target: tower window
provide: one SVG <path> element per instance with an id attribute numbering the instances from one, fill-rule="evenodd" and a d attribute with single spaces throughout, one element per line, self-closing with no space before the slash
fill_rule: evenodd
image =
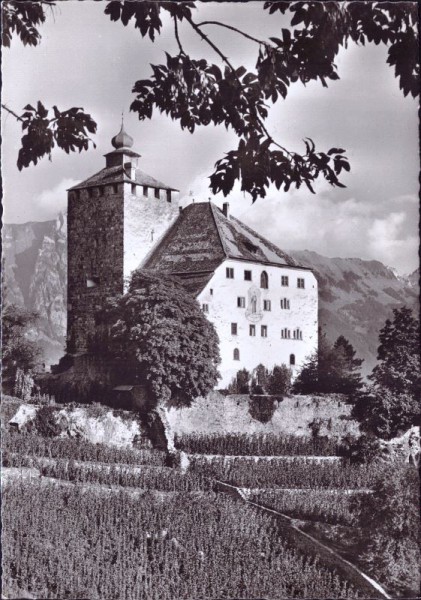
<path id="1" fill-rule="evenodd" d="M 255 325 L 249 325 L 249 335 L 253 337 L 256 335 L 256 329 Z"/>
<path id="2" fill-rule="evenodd" d="M 171 190 L 166 190 L 166 196 L 167 202 L 171 203 Z"/>
<path id="3" fill-rule="evenodd" d="M 237 323 L 231 323 L 231 334 L 233 335 L 237 335 L 238 332 Z"/>
<path id="4" fill-rule="evenodd" d="M 232 268 L 227 267 L 226 270 L 226 278 L 233 279 L 234 279 L 234 269 Z"/>
<path id="5" fill-rule="evenodd" d="M 295 356 L 294 354 L 290 354 L 290 360 L 289 358 L 290 365 L 294 366 L 295 364 Z"/>
<path id="6" fill-rule="evenodd" d="M 271 311 L 271 301 L 269 300 L 264 300 L 263 303 L 263 310 L 267 311 Z"/>
<path id="7" fill-rule="evenodd" d="M 267 337 L 267 327 L 266 325 L 262 325 L 261 328 L 261 336 L 263 337 Z"/>
<path id="8" fill-rule="evenodd" d="M 240 354 L 239 349 L 235 348 L 233 352 L 233 359 L 236 360 L 240 360 Z"/>
<path id="9" fill-rule="evenodd" d="M 80 190 L 76 190 L 76 198 L 79 199 L 80 199 L 81 195 L 81 194 Z"/>
<path id="10" fill-rule="evenodd" d="M 244 280 L 249 281 L 253 280 L 252 279 L 252 271 L 250 270 L 245 270 L 244 273 Z"/>
<path id="11" fill-rule="evenodd" d="M 281 284 L 282 286 L 287 287 L 289 284 L 289 280 L 288 276 L 281 276 Z"/>
<path id="12" fill-rule="evenodd" d="M 268 289 L 268 276 L 265 270 L 261 274 L 260 283 L 260 287 L 263 289 Z"/>
<path id="13" fill-rule="evenodd" d="M 298 340 L 302 340 L 303 339 L 302 335 L 302 331 L 298 328 L 293 331 L 293 338 Z"/>
<path id="14" fill-rule="evenodd" d="M 160 190 L 159 188 L 155 188 L 154 191 L 154 195 L 156 199 L 159 199 L 160 197 Z"/>
<path id="15" fill-rule="evenodd" d="M 144 196 L 148 196 L 148 186 L 145 186 L 144 184 L 143 189 L 143 194 Z"/>
<path id="16" fill-rule="evenodd" d="M 208 313 L 209 311 L 209 305 L 207 303 L 203 303 L 205 304 L 202 304 L 202 310 L 204 313 Z"/>
<path id="17" fill-rule="evenodd" d="M 237 300 L 237 307 L 241 308 L 245 308 L 245 297 L 238 297 Z"/>
<path id="18" fill-rule="evenodd" d="M 99 284 L 99 277 L 91 276 L 86 279 L 86 287 L 89 288 L 93 288 L 98 286 Z"/>
<path id="19" fill-rule="evenodd" d="M 297 278 L 297 287 L 303 289 L 305 288 L 305 282 L 304 278 Z"/>

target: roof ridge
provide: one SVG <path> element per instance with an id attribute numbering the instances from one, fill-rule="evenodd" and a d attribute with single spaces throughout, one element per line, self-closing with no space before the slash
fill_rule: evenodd
<path id="1" fill-rule="evenodd" d="M 241 225 L 244 229 L 257 238 L 262 242 L 268 246 L 271 250 L 277 253 L 281 252 L 284 257 L 292 262 L 292 266 L 302 266 L 291 256 L 275 244 L 238 219 L 237 217 L 231 216 L 231 219 L 235 221 Z"/>
<path id="2" fill-rule="evenodd" d="M 211 209 L 211 213 L 214 220 L 218 236 L 219 239 L 222 247 L 222 249 L 225 255 L 225 258 L 228 258 L 229 254 L 228 250 L 225 243 L 222 235 L 219 229 L 217 218 L 215 215 L 215 210 L 217 210 L 221 212 L 219 208 L 214 203 L 210 202 L 209 203 Z"/>

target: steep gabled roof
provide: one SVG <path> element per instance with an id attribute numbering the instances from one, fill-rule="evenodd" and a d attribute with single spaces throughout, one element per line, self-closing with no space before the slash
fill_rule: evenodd
<path id="1" fill-rule="evenodd" d="M 270 265 L 304 268 L 286 253 L 232 216 L 227 218 L 220 209 L 211 203 L 192 203 L 185 208 L 158 244 L 146 258 L 142 266 L 147 269 L 176 274 L 187 289 L 197 294 L 204 288 L 216 268 L 227 258 Z"/>
<path id="2" fill-rule="evenodd" d="M 122 165 L 111 167 L 107 167 L 80 183 L 69 189 L 74 190 L 82 188 L 109 184 L 126 182 L 129 183 L 135 183 L 139 185 L 168 190 L 177 191 L 177 189 L 169 186 L 138 169 L 135 170 L 135 179 L 131 179 L 128 173 Z"/>

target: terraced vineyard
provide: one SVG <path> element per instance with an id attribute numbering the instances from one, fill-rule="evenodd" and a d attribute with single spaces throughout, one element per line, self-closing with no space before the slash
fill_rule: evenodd
<path id="1" fill-rule="evenodd" d="M 276 519 L 241 500 L 216 492 L 215 481 L 220 480 L 248 489 L 247 496 L 252 501 L 303 521 L 341 527 L 349 531 L 356 525 L 352 505 L 353 496 L 367 492 L 379 474 L 379 467 L 354 466 L 335 456 L 338 445 L 326 440 L 302 440 L 302 445 L 292 438 L 250 436 L 177 439 L 178 446 L 190 451 L 188 458 L 189 466 L 183 470 L 165 467 L 165 453 L 131 448 L 115 448 L 70 438 L 45 438 L 37 434 L 4 431 L 3 436 L 3 593 L 6 597 L 85 598 L 165 600 L 204 598 L 307 598 L 316 597 L 351 598 L 368 597 L 358 580 L 314 550 L 314 546 L 299 544 Z M 305 457 L 304 452 L 314 449 L 320 453 L 317 459 Z M 250 450 L 257 451 L 257 456 L 248 456 Z M 217 455 L 223 447 L 227 456 Z M 195 455 L 191 450 L 207 451 Z"/>

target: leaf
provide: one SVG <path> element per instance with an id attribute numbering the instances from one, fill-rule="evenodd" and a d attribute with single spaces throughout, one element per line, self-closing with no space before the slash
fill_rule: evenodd
<path id="1" fill-rule="evenodd" d="M 339 148 L 332 148 L 326 153 L 329 155 L 336 154 L 340 154 L 346 152 L 346 150 Z"/>

